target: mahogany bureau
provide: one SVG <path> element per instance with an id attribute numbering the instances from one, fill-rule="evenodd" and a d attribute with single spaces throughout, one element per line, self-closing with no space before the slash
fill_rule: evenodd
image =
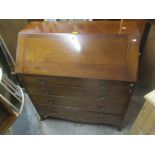
<path id="1" fill-rule="evenodd" d="M 122 123 L 130 102 L 131 97 L 137 77 L 140 35 L 136 23 L 132 21 L 127 21 L 122 24 L 118 21 L 87 21 L 85 22 L 30 22 L 25 28 L 19 32 L 18 41 L 16 63 L 16 71 L 20 76 L 36 109 L 42 118 L 49 116 L 73 121 L 91 123 L 109 124 L 119 128 Z"/>

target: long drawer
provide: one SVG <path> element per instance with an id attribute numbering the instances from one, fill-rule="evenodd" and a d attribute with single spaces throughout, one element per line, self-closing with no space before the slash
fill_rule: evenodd
<path id="1" fill-rule="evenodd" d="M 50 116 L 58 118 L 66 119 L 69 120 L 82 122 L 93 123 L 108 124 L 116 126 L 119 126 L 122 121 L 122 115 L 118 115 L 106 114 L 98 112 L 91 112 L 78 110 L 70 108 L 66 108 L 53 106 L 52 107 L 40 105 L 35 105 L 36 108 L 41 116 Z"/>
<path id="2" fill-rule="evenodd" d="M 22 78 L 24 82 L 27 86 L 32 85 L 32 84 L 36 86 L 43 86 L 48 87 L 53 86 L 62 87 L 75 87 L 80 88 L 95 89 L 99 89 L 118 90 L 122 90 L 122 91 L 127 89 L 128 90 L 129 88 L 134 86 L 134 84 L 129 82 L 113 81 L 100 80 L 92 79 L 75 78 L 63 77 L 57 77 L 41 76 L 27 75 L 23 75 Z"/>
<path id="3" fill-rule="evenodd" d="M 102 98 L 113 97 L 113 99 L 119 97 L 123 98 L 128 96 L 129 92 L 129 89 L 128 91 L 124 91 L 108 90 L 103 89 L 101 90 L 87 89 L 83 88 L 67 87 L 69 88 L 63 87 L 51 87 L 37 86 L 36 88 L 36 86 L 32 84 L 28 86 L 27 85 L 27 89 L 30 94 L 35 92 L 36 94 L 51 95 L 58 96 L 75 97 L 96 98 Z"/>
<path id="4" fill-rule="evenodd" d="M 40 105 L 51 106 L 67 107 L 84 110 L 89 111 L 95 111 L 107 113 L 116 114 L 124 114 L 125 111 L 127 107 L 128 106 L 127 101 L 119 100 L 120 101 L 109 99 L 109 102 L 106 98 L 104 99 L 93 99 L 79 98 L 69 97 L 57 96 L 39 95 L 33 94 L 32 93 L 31 98 L 34 104 Z"/>

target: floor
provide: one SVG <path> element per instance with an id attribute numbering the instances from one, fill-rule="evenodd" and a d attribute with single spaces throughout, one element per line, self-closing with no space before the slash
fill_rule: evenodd
<path id="1" fill-rule="evenodd" d="M 124 127 L 122 130 L 123 131 L 119 131 L 115 128 L 107 125 L 98 125 L 90 124 L 78 123 L 57 119 L 47 119 L 44 121 L 40 121 L 38 114 L 36 111 L 29 98 L 25 93 L 25 104 L 22 115 L 20 116 L 10 130 L 11 131 L 7 134 L 20 135 L 121 135 L 128 134 L 128 132 L 132 125 L 132 123 L 135 119 L 142 106 L 144 102 L 144 100 L 143 96 L 151 90 L 145 88 L 139 84 L 138 84 L 135 89 L 131 102 L 130 106 L 127 113 L 125 120 Z"/>

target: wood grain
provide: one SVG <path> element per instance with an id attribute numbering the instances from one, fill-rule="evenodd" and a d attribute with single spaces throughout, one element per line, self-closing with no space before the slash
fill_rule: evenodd
<path id="1" fill-rule="evenodd" d="M 123 99 L 119 102 L 111 102 L 105 99 L 93 99 L 79 98 L 71 97 L 53 96 L 47 96 L 31 94 L 31 98 L 34 104 L 39 105 L 41 105 L 45 107 L 48 106 L 51 110 L 52 108 L 52 106 L 63 107 L 67 107 L 77 109 L 77 110 L 90 111 L 100 112 L 114 114 L 124 114 L 124 110 L 125 111 L 128 104 L 127 105 L 127 100 L 126 102 L 124 101 L 123 103 Z"/>
<path id="2" fill-rule="evenodd" d="M 122 120 L 122 115 L 116 115 L 93 112 L 83 111 L 71 108 L 58 107 L 54 106 L 51 110 L 49 107 L 47 107 L 40 105 L 35 105 L 35 106 L 38 111 L 40 115 L 50 116 L 58 118 L 60 118 L 73 121 L 89 123 L 105 124 L 109 124 L 115 126 L 119 126 Z"/>
<path id="3" fill-rule="evenodd" d="M 34 74 L 38 75 L 61 76 L 69 77 L 90 78 L 96 79 L 115 80 L 132 81 L 136 81 L 137 77 L 137 73 L 138 53 L 139 53 L 138 48 L 134 48 L 130 48 L 132 41 L 130 36 L 134 36 L 136 40 L 134 43 L 138 47 L 139 45 L 139 35 L 138 28 L 134 22 L 125 23 L 127 24 L 126 32 L 116 33 L 116 29 L 118 29 L 119 23 L 117 22 L 104 22 L 106 21 L 97 22 L 93 22 L 72 23 L 52 23 L 46 24 L 42 22 L 35 22 L 30 24 L 24 29 L 19 33 L 19 39 L 17 48 L 16 71 L 18 73 Z M 81 25 L 85 25 L 87 23 L 87 30 Z M 130 66 L 135 69 L 126 70 L 126 68 L 131 68 Z M 76 29 L 77 34 L 73 34 L 73 33 Z"/>
<path id="4" fill-rule="evenodd" d="M 74 121 L 94 123 L 102 123 L 120 126 L 123 120 L 124 115 L 128 107 L 131 95 L 133 91 L 135 81 L 137 80 L 137 75 L 139 51 L 140 33 L 135 21 L 125 21 L 122 25 L 120 21 L 92 21 L 90 22 L 31 22 L 19 32 L 18 40 L 16 64 L 16 73 L 20 74 L 24 84 L 35 106 L 41 117 L 45 116 L 49 116 L 66 119 Z"/>

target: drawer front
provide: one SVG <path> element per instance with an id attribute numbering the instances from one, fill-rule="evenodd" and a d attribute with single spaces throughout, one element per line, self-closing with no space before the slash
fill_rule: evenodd
<path id="1" fill-rule="evenodd" d="M 57 96 L 53 96 L 37 95 L 33 94 L 32 96 L 31 94 L 31 98 L 34 104 L 40 105 L 51 106 L 67 107 L 84 110 L 87 111 L 95 111 L 107 113 L 116 114 L 124 114 L 125 111 L 128 105 L 126 100 L 126 102 L 124 101 L 126 104 L 122 104 L 122 100 L 119 102 L 115 100 L 109 100 L 109 101 L 106 99 L 93 99 L 79 98 L 63 97 Z"/>
<path id="2" fill-rule="evenodd" d="M 34 85 L 37 87 L 38 86 L 43 86 L 48 87 L 52 86 L 61 87 L 75 87 L 79 88 L 96 89 L 104 89 L 122 91 L 127 90 L 131 87 L 129 86 L 133 86 L 133 84 L 128 82 L 124 82 L 116 81 L 118 82 L 112 81 L 99 80 L 91 79 L 74 78 L 62 77 L 55 77 L 43 76 L 39 76 L 26 75 L 22 76 L 23 79 L 25 84 L 28 86 L 33 84 Z"/>
<path id="3" fill-rule="evenodd" d="M 96 112 L 91 112 L 78 110 L 70 108 L 66 108 L 53 106 L 52 107 L 39 105 L 35 105 L 35 106 L 37 110 L 41 116 L 50 116 L 58 118 L 66 119 L 74 121 L 82 122 L 93 123 L 110 124 L 115 126 L 119 126 L 122 121 L 122 115 L 117 115 L 107 114 Z"/>
<path id="4" fill-rule="evenodd" d="M 48 87 L 40 86 L 36 87 L 36 86 L 32 84 L 28 86 L 27 85 L 27 89 L 30 94 L 34 94 L 33 93 L 37 94 L 50 95 L 58 96 L 75 97 L 96 98 L 103 98 L 112 97 L 117 98 L 117 96 L 121 97 L 125 98 L 124 97 L 128 96 L 129 92 L 129 90 L 127 91 L 123 91 L 107 90 L 103 89 L 101 90 L 89 89 L 73 87 L 68 88 L 64 87 Z"/>

